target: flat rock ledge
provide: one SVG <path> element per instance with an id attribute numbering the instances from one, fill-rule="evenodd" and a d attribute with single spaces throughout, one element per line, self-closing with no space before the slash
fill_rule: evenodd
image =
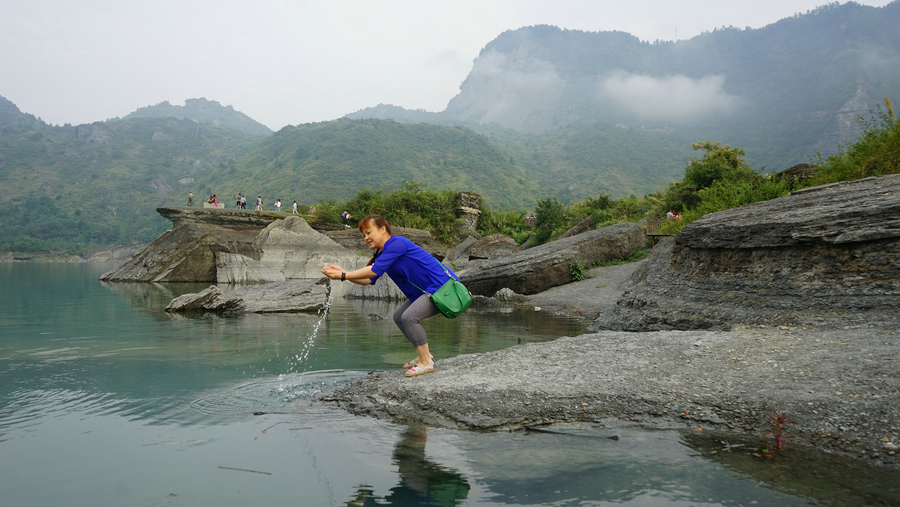
<path id="1" fill-rule="evenodd" d="M 896 348 L 885 351 L 884 340 L 895 338 L 893 329 L 860 327 L 842 330 L 781 327 L 738 327 L 730 331 L 664 331 L 645 333 L 606 331 L 537 344 L 526 344 L 499 351 L 444 359 L 438 353 L 437 371 L 416 378 L 404 378 L 402 370 L 378 371 L 315 396 L 316 401 L 336 404 L 352 413 L 390 419 L 399 423 L 477 430 L 510 430 L 522 426 L 573 420 L 598 423 L 626 421 L 649 428 L 738 431 L 755 440 L 769 429 L 764 411 L 785 412 L 797 423 L 786 429 L 791 442 L 870 460 L 880 465 L 900 467 L 900 456 L 888 450 L 900 440 L 900 380 L 896 373 Z"/>
<path id="2" fill-rule="evenodd" d="M 784 197 L 709 214 L 683 228 L 679 234 L 658 243 L 643 266 L 637 270 L 614 307 L 603 310 L 592 325 L 592 330 L 639 331 L 706 329 L 727 329 L 734 325 L 785 325 L 844 326 L 849 322 L 877 318 L 885 324 L 900 314 L 900 174 L 807 188 Z"/>
<path id="3" fill-rule="evenodd" d="M 291 280 L 260 285 L 242 287 L 230 292 L 226 292 L 214 285 L 198 293 L 185 294 L 173 299 L 166 308 L 165 312 L 212 312 L 230 314 L 255 313 L 279 313 L 316 312 L 326 307 L 330 295 L 331 285 L 326 277 L 313 280 Z"/>

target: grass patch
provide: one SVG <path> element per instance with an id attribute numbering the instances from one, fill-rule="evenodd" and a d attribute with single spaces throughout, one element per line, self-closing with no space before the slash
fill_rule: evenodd
<path id="1" fill-rule="evenodd" d="M 598 261 L 591 267 L 604 267 L 625 264 L 639 261 L 649 257 L 650 249 L 639 249 L 623 257 L 605 261 Z"/>

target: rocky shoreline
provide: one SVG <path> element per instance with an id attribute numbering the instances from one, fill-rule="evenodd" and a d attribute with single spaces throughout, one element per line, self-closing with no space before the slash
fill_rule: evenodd
<path id="1" fill-rule="evenodd" d="M 649 428 L 679 428 L 688 431 L 726 431 L 763 447 L 758 438 L 774 428 L 766 413 L 786 414 L 785 433 L 791 442 L 900 469 L 900 275 L 900 175 L 806 189 L 782 198 L 709 215 L 687 226 L 679 235 L 656 246 L 648 259 L 635 264 L 590 270 L 588 279 L 530 295 L 528 303 L 549 312 L 583 316 L 597 332 L 483 354 L 443 358 L 436 349 L 437 371 L 408 380 L 400 371 L 380 371 L 318 395 L 317 401 L 336 404 L 353 413 L 389 418 L 398 422 L 480 430 L 506 430 L 573 420 L 605 425 L 637 424 Z M 490 272 L 491 263 L 479 265 L 478 270 Z"/>
<path id="2" fill-rule="evenodd" d="M 528 344 L 490 353 L 440 358 L 435 373 L 412 379 L 404 378 L 401 371 L 379 371 L 318 396 L 317 400 L 334 403 L 352 413 L 387 418 L 404 423 L 479 430 L 510 430 L 523 426 L 577 420 L 615 427 L 625 422 L 651 428 L 678 428 L 697 431 L 723 430 L 740 432 L 750 439 L 758 438 L 771 428 L 764 412 L 787 413 L 793 423 L 786 430 L 790 442 L 858 457 L 878 464 L 900 468 L 900 456 L 895 446 L 900 435 L 900 394 L 896 326 L 870 326 L 859 320 L 842 328 L 739 326 L 729 331 L 669 331 L 643 332 L 604 331 L 537 344 Z"/>

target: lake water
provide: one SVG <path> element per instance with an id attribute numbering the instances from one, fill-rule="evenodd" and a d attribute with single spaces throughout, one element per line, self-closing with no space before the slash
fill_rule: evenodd
<path id="1" fill-rule="evenodd" d="M 457 505 L 624 505 L 628 506 L 747 505 L 898 505 L 898 472 L 878 469 L 813 451 L 793 448 L 776 460 L 759 459 L 746 452 L 725 452 L 718 436 L 617 428 L 618 441 L 607 438 L 612 430 L 576 424 L 556 428 L 571 435 L 535 433 L 483 433 L 404 426 L 352 414 L 308 401 L 311 394 L 378 369 L 396 369 L 415 354 L 389 318 L 396 305 L 333 298 L 328 311 L 309 315 L 183 316 L 166 314 L 162 309 L 174 296 L 203 289 L 206 284 L 108 284 L 97 281 L 106 265 L 0 263 L 0 486 L 0 504 L 7 506 L 68 505 L 290 505 L 294 506 Z M 525 310 L 471 311 L 456 321 L 437 317 L 426 321 L 431 349 L 438 359 L 583 333 L 584 322 Z"/>

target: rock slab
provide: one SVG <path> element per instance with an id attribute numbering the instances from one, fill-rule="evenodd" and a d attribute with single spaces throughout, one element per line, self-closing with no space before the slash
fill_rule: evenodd
<path id="1" fill-rule="evenodd" d="M 172 300 L 166 308 L 166 312 L 211 312 L 231 314 L 254 313 L 277 313 L 314 312 L 325 308 L 330 294 L 330 282 L 325 276 L 319 279 L 300 281 L 285 281 L 262 285 L 243 287 L 227 293 L 216 286 L 211 286 L 199 293 L 185 294 Z"/>
<path id="2" fill-rule="evenodd" d="M 644 231 L 639 225 L 631 223 L 619 223 L 611 226 L 585 232 L 568 238 L 537 246 L 510 256 L 474 266 L 459 273 L 461 280 L 473 294 L 489 296 L 504 288 L 508 288 L 519 294 L 532 295 L 572 281 L 570 263 L 581 263 L 588 266 L 597 262 L 621 258 L 643 247 L 646 243 Z"/>
<path id="3" fill-rule="evenodd" d="M 256 237 L 268 225 L 283 218 L 283 214 L 257 212 L 248 210 L 176 207 L 160 207 L 156 211 L 173 222 L 173 228 L 165 232 L 152 242 L 141 249 L 119 268 L 102 275 L 100 280 L 111 281 L 175 282 L 216 282 L 216 252 L 240 254 L 252 258 L 258 258 L 259 253 L 255 246 Z"/>

